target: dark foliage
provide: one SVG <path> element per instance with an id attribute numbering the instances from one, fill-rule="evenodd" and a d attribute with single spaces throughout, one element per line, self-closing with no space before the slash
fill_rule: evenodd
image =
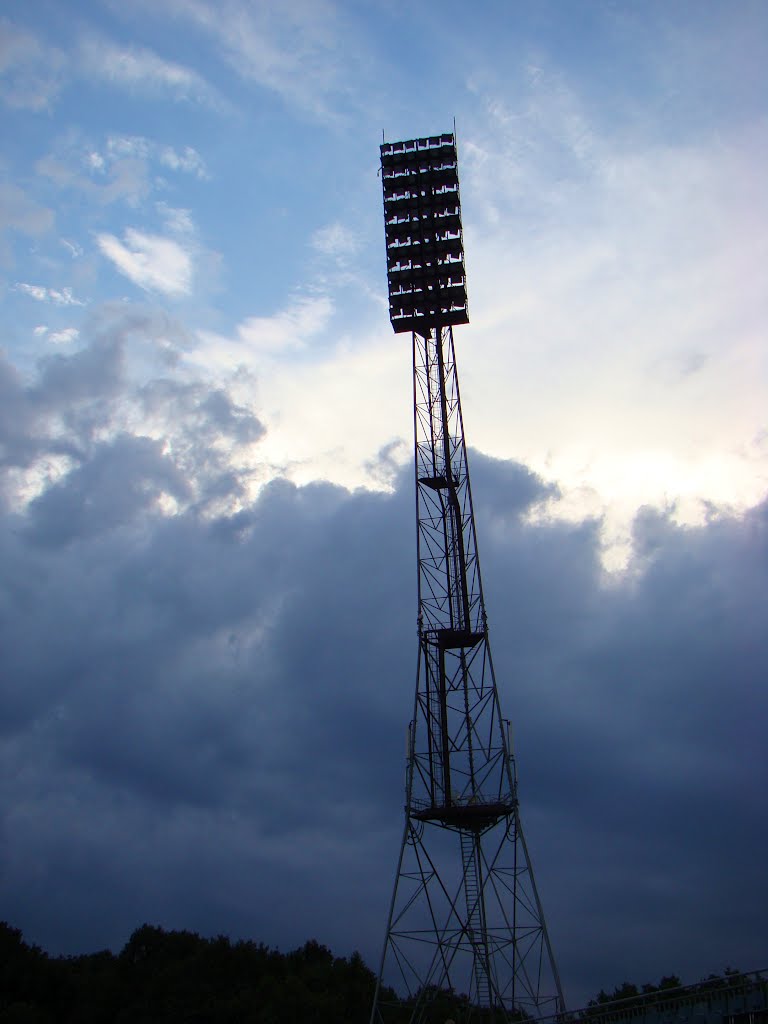
<path id="1" fill-rule="evenodd" d="M 137 930 L 117 957 L 109 951 L 75 957 L 53 958 L 24 942 L 20 931 L 0 923 L 0 1024 L 177 1024 L 234 1024 L 248 1020 L 262 1024 L 319 1024 L 365 1020 L 370 1011 L 375 978 L 356 952 L 348 959 L 334 957 L 328 949 L 312 940 L 294 952 L 283 954 L 252 942 L 232 942 L 224 936 L 208 940 L 190 932 L 169 932 L 146 924 Z"/>
<path id="2" fill-rule="evenodd" d="M 25 942 L 20 931 L 0 921 L 0 1024 L 225 1024 L 356 1024 L 369 1018 L 376 978 L 356 952 L 347 959 L 335 957 L 326 947 L 313 940 L 286 955 L 255 942 L 233 941 L 224 936 L 208 939 L 188 931 L 169 931 L 146 924 L 136 930 L 118 956 L 107 950 L 82 956 L 53 958 L 39 948 Z M 624 983 L 611 992 L 601 991 L 582 1016 L 600 1018 L 606 1005 L 624 999 L 624 1007 L 657 993 L 660 1000 L 680 990 L 680 978 L 673 975 L 662 977 L 658 985 Z M 466 996 L 436 989 L 428 995 L 430 1021 L 466 1020 L 469 1008 Z M 408 1022 L 414 1005 L 386 989 L 381 996 L 389 1008 L 388 1019 L 396 1024 Z M 738 971 L 727 968 L 723 976 L 708 978 L 695 987 L 704 990 L 735 985 L 742 979 Z M 476 1009 L 472 1018 L 483 1024 Z"/>

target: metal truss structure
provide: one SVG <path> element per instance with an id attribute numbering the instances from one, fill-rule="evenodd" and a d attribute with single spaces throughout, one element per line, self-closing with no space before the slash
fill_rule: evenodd
<path id="1" fill-rule="evenodd" d="M 408 729 L 405 826 L 370 1024 L 386 1024 L 390 1020 L 443 1024 L 447 1016 L 463 1021 L 507 1021 L 564 1013 L 564 1000 L 520 819 L 509 724 L 502 717 L 488 638 L 453 337 L 453 325 L 468 322 L 455 141 L 452 134 L 381 146 L 391 320 L 396 333 L 412 331 L 417 519 L 419 665 L 413 718 Z"/>

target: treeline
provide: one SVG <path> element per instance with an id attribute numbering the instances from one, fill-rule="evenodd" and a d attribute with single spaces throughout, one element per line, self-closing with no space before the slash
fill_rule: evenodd
<path id="1" fill-rule="evenodd" d="M 119 955 L 108 951 L 72 957 L 52 957 L 37 947 L 26 943 L 19 930 L 0 922 L 0 1024 L 195 1024 L 232 1024 L 249 1021 L 265 1024 L 359 1024 L 369 1017 L 376 978 L 356 952 L 349 959 L 334 957 L 327 948 L 313 941 L 286 955 L 254 942 L 232 942 L 226 937 L 207 939 L 186 931 L 167 931 L 146 924 L 134 932 Z"/>
<path id="2" fill-rule="evenodd" d="M 335 957 L 326 947 L 313 940 L 286 954 L 249 940 L 233 942 L 225 936 L 208 939 L 187 931 L 169 931 L 145 924 L 134 932 L 120 953 L 105 951 L 78 956 L 52 957 L 38 947 L 24 941 L 21 931 L 0 921 L 0 1024 L 245 1024 L 362 1024 L 369 1018 L 376 978 L 357 952 L 347 959 Z M 625 1000 L 623 1008 L 653 998 L 674 998 L 681 988 L 680 978 L 673 975 L 663 977 L 657 985 L 624 983 L 611 992 L 601 991 L 580 1017 L 600 1019 L 615 1000 Z M 436 990 L 430 993 L 430 1021 L 467 1020 L 471 1009 L 465 995 Z M 407 1024 L 414 1006 L 388 989 L 381 996 L 388 1005 L 387 1019 L 393 1024 Z M 738 984 L 739 972 L 727 968 L 724 976 L 712 976 L 698 984 L 704 989 Z M 475 1009 L 472 1018 L 482 1024 L 483 1013 Z"/>
<path id="3" fill-rule="evenodd" d="M 590 1001 L 590 1006 L 621 1000 L 633 998 L 642 995 L 649 995 L 656 992 L 662 993 L 668 990 L 680 988 L 682 983 L 679 977 L 675 975 L 663 976 L 657 985 L 646 983 L 639 987 L 633 983 L 625 982 L 609 993 L 603 990 L 599 992 L 595 1000 Z"/>

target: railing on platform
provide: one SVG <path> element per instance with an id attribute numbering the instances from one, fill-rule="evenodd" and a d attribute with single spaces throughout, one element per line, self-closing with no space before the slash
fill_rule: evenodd
<path id="1" fill-rule="evenodd" d="M 741 973 L 732 973 L 707 979 L 691 985 L 659 989 L 617 1000 L 601 1002 L 594 1001 L 579 1010 L 537 1018 L 538 1024 L 610 1024 L 631 1021 L 647 1024 L 762 1024 L 768 1024 L 768 969 Z"/>

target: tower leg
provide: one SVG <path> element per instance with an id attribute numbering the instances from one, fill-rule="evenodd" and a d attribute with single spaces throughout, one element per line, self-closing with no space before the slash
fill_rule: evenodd
<path id="1" fill-rule="evenodd" d="M 407 817 L 370 1024 L 392 1024 L 403 1021 L 440 1024 L 451 1018 L 459 1024 L 475 1021 L 505 1022 L 554 1015 L 564 1010 L 562 993 L 519 820 L 515 810 L 482 830 L 449 828 Z"/>

